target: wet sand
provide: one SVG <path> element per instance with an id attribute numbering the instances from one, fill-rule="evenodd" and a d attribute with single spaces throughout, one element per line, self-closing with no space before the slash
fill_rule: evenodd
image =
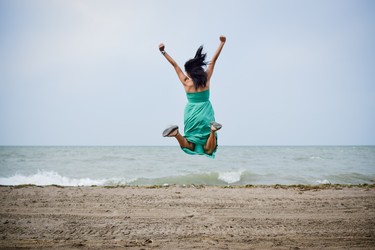
<path id="1" fill-rule="evenodd" d="M 149 188 L 145 187 L 91 187 L 26 186 L 22 187 L 0 187 L 0 249 L 24 248 L 29 249 L 192 249 L 315 249 L 375 249 L 375 186 L 353 187 L 334 186 L 314 187 L 259 187 L 237 188 L 178 186 Z"/>

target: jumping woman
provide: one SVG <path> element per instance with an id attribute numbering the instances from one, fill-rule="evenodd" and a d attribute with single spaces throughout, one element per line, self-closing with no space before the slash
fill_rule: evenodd
<path id="1" fill-rule="evenodd" d="M 189 154 L 205 155 L 214 158 L 217 147 L 217 139 L 216 132 L 223 126 L 216 122 L 214 116 L 214 111 L 209 100 L 210 90 L 210 82 L 214 69 L 215 64 L 226 41 L 226 37 L 220 35 L 220 44 L 212 59 L 209 63 L 205 61 L 206 59 L 206 53 L 202 53 L 203 46 L 199 47 L 194 58 L 187 61 L 184 66 L 186 75 L 181 69 L 171 56 L 165 51 L 165 47 L 162 42 L 159 46 L 160 51 L 174 68 L 185 90 L 187 96 L 188 102 L 185 108 L 184 115 L 184 137 L 179 133 L 179 129 L 177 125 L 172 126 L 163 131 L 163 137 L 175 137 L 179 143 L 183 151 Z M 207 66 L 206 70 L 203 68 Z"/>

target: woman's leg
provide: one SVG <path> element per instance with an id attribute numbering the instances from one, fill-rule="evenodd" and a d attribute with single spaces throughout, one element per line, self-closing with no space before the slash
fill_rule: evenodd
<path id="1" fill-rule="evenodd" d="M 218 123 L 214 122 L 212 122 L 211 125 L 211 131 L 206 143 L 204 147 L 205 152 L 210 155 L 214 152 L 217 146 L 216 131 L 217 131 L 222 128 L 222 125 Z"/>
<path id="2" fill-rule="evenodd" d="M 179 143 L 181 148 L 187 148 L 191 150 L 194 150 L 194 144 L 190 142 L 177 131 L 177 135 L 176 133 L 175 137 Z"/>
<path id="3" fill-rule="evenodd" d="M 205 152 L 210 155 L 215 151 L 217 144 L 216 135 L 216 131 L 211 130 L 210 134 L 204 147 Z"/>
<path id="4" fill-rule="evenodd" d="M 176 125 L 174 125 L 168 128 L 163 131 L 163 136 L 166 137 L 175 137 L 179 143 L 181 148 L 187 148 L 191 150 L 194 150 L 194 144 L 190 142 L 184 137 L 179 133 L 178 126 Z"/>

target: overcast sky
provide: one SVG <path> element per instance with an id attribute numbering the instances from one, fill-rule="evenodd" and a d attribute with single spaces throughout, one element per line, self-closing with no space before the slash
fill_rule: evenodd
<path id="1" fill-rule="evenodd" d="M 158 51 L 158 44 L 163 41 L 168 52 L 181 66 L 194 55 L 197 48 L 203 44 L 210 59 L 217 48 L 220 34 L 227 36 L 227 42 L 217 62 L 211 84 L 211 98 L 217 121 L 224 125 L 219 134 L 219 145 L 375 145 L 375 1 L 369 0 L 251 1 L 243 0 L 217 1 L 109 0 L 105 1 L 81 0 L 1 0 L 0 5 L 0 145 L 178 145 L 174 139 L 161 137 L 161 133 L 167 125 L 176 124 L 183 128 L 183 112 L 187 100 L 183 89 L 173 69 Z"/>

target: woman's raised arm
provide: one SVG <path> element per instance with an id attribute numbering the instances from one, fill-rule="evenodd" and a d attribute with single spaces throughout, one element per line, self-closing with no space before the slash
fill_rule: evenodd
<path id="1" fill-rule="evenodd" d="M 185 83 L 189 78 L 185 75 L 181 69 L 175 61 L 165 50 L 165 46 L 162 42 L 159 46 L 159 49 L 160 51 L 168 61 L 174 68 L 177 74 L 179 79 L 180 79 L 181 83 L 185 85 Z"/>
<path id="2" fill-rule="evenodd" d="M 220 44 L 214 55 L 207 68 L 207 81 L 209 81 L 213 73 L 215 64 L 216 62 L 226 41 L 226 37 L 224 36 L 220 36 Z"/>

